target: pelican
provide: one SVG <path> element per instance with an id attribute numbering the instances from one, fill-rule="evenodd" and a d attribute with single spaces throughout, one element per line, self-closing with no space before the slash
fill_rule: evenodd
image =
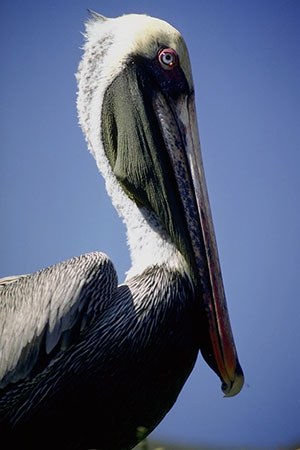
<path id="1" fill-rule="evenodd" d="M 79 120 L 89 148 L 106 182 L 106 187 L 114 205 L 126 226 L 132 264 L 125 281 L 119 285 L 113 264 L 105 254 L 98 252 L 82 255 L 32 274 L 1 279 L 0 328 L 0 440 L 8 439 L 10 449 L 91 449 L 112 450 L 131 449 L 138 441 L 138 429 L 143 426 L 149 434 L 172 407 L 194 366 L 199 350 L 208 364 L 220 378 L 225 396 L 234 396 L 242 389 L 243 377 L 230 326 L 202 163 L 195 111 L 194 88 L 187 49 L 181 34 L 166 22 L 149 16 L 132 14 L 110 19 L 93 12 L 86 24 L 84 51 L 77 75 L 78 89 L 77 103 Z"/>

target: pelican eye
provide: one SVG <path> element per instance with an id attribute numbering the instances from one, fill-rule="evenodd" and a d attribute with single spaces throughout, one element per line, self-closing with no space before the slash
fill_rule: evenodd
<path id="1" fill-rule="evenodd" d="M 161 66 L 166 70 L 170 70 L 177 66 L 178 62 L 178 56 L 176 52 L 171 48 L 163 48 L 165 49 L 161 49 L 158 53 L 158 60 Z"/>

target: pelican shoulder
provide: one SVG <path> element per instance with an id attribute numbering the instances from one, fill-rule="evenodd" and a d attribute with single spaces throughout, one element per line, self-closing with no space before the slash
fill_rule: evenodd
<path id="1" fill-rule="evenodd" d="M 60 351 L 64 350 L 72 344 L 80 332 L 100 314 L 105 307 L 117 285 L 117 276 L 114 268 L 108 257 L 100 251 L 76 257 L 29 275 L 4 279 L 0 292 L 0 346 L 1 350 L 0 371 L 0 387 L 4 388 L 8 383 L 16 382 L 29 376 L 37 364 L 42 368 Z"/>

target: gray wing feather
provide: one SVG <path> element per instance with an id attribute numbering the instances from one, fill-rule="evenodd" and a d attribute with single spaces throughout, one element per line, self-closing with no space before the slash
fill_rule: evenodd
<path id="1" fill-rule="evenodd" d="M 15 382 L 27 377 L 42 359 L 46 360 L 58 351 L 64 350 L 74 342 L 74 336 L 78 335 L 86 325 L 91 323 L 102 312 L 117 286 L 117 278 L 113 265 L 105 254 L 96 252 L 77 257 L 42 270 L 33 274 L 19 277 L 10 277 L 0 280 L 0 388 L 5 387 L 8 383 Z"/>

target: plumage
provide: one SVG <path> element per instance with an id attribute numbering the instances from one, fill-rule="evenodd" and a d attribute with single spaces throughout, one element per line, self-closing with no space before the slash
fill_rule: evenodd
<path id="1" fill-rule="evenodd" d="M 195 363 L 199 349 L 208 363 L 221 379 L 223 392 L 228 396 L 237 394 L 243 385 L 242 371 L 239 365 L 229 323 L 211 220 L 196 126 L 193 83 L 187 50 L 179 32 L 163 21 L 141 15 L 129 15 L 114 19 L 107 19 L 93 11 L 86 25 L 84 52 L 77 76 L 79 121 L 96 162 L 105 179 L 107 189 L 115 206 L 126 225 L 132 264 L 125 281 L 119 286 L 114 266 L 106 255 L 97 252 L 80 256 L 30 275 L 5 278 L 0 284 L 0 439 L 9 439 L 10 448 L 36 449 L 41 448 L 124 450 L 132 448 L 137 442 L 139 426 L 151 432 L 173 405 Z"/>
<path id="2" fill-rule="evenodd" d="M 22 444 L 22 448 L 38 448 L 41 444 L 41 437 L 36 437 L 49 434 L 49 423 L 54 434 L 48 436 L 42 448 L 95 448 L 106 449 L 129 448 L 135 444 L 136 430 L 142 425 L 152 429 L 174 403 L 174 391 L 178 394 L 195 360 L 198 350 L 189 317 L 185 312 L 193 309 L 194 305 L 190 283 L 179 273 L 170 273 L 166 267 L 154 267 L 141 276 L 134 277 L 128 283 L 117 287 L 115 271 L 105 255 L 96 253 L 79 257 L 43 270 L 16 283 L 23 283 L 19 286 L 10 284 L 3 298 L 9 300 L 16 290 L 23 292 L 26 298 L 43 298 L 44 278 L 47 282 L 45 307 L 53 310 L 56 326 L 51 330 L 51 310 L 46 315 L 40 310 L 40 317 L 49 317 L 46 324 L 39 324 L 30 343 L 31 355 L 24 344 L 24 356 L 18 357 L 19 364 L 13 372 L 13 378 L 4 379 L 3 393 L 0 402 L 2 421 L 1 437 L 5 436 L 9 421 L 15 425 L 14 432 L 10 437 L 12 447 Z M 62 292 L 66 294 L 66 302 L 73 305 L 65 315 L 56 307 Z M 146 410 L 135 417 L 136 407 L 147 404 Z M 185 360 L 188 355 L 188 365 L 183 372 L 179 359 Z M 131 407 L 132 395 L 136 390 L 139 394 L 135 400 L 138 404 Z M 190 342 L 192 346 L 191 354 L 186 355 L 186 345 Z M 165 338 L 161 343 L 159 330 L 163 330 Z M 174 333 L 174 327 L 180 329 L 180 334 Z M 19 335 L 18 325 L 13 334 Z M 155 357 L 159 346 L 160 358 Z M 43 403 L 47 395 L 47 408 Z M 33 297 L 28 293 L 34 288 Z M 13 394 L 9 383 L 13 383 Z M 181 302 L 176 301 L 179 294 Z M 149 391 L 156 394 L 150 396 Z"/>

